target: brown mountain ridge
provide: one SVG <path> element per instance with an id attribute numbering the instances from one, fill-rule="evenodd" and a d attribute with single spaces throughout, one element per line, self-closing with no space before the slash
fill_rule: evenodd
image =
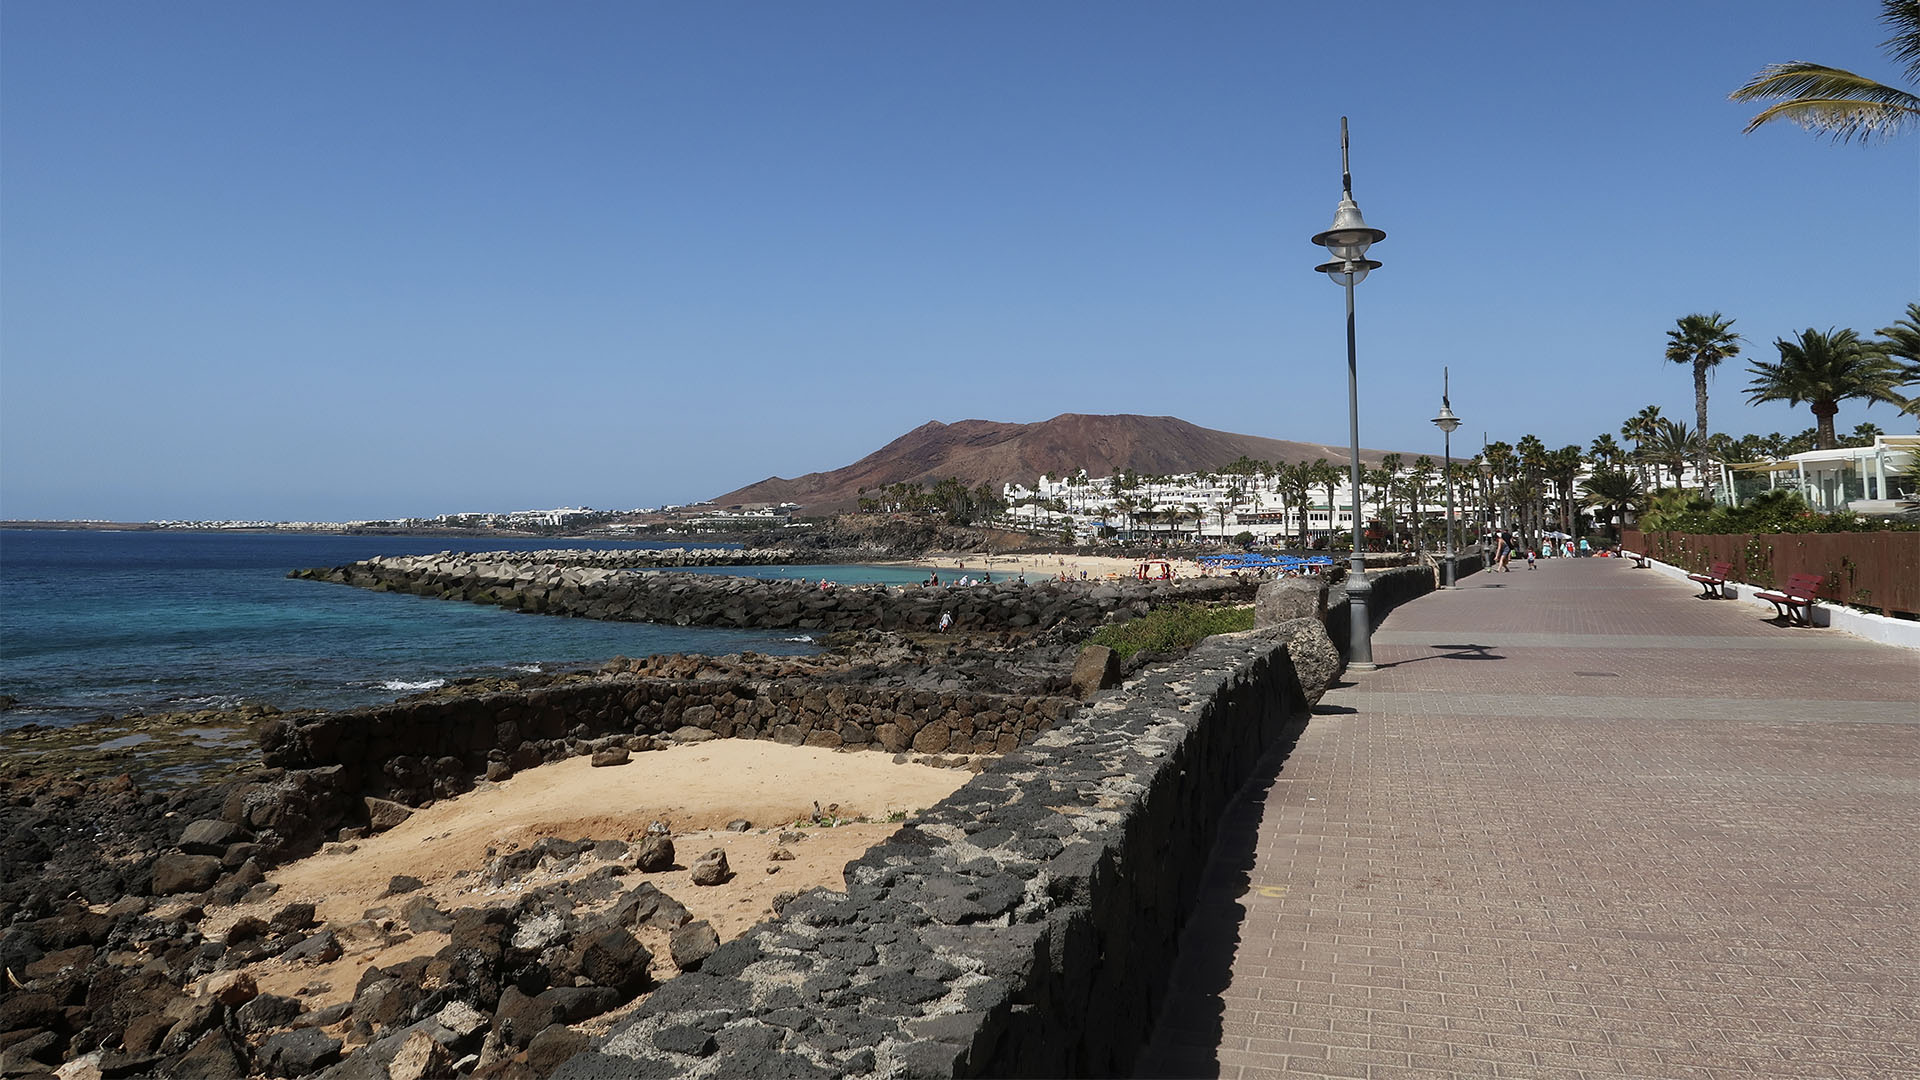
<path id="1" fill-rule="evenodd" d="M 1129 469 L 1143 474 L 1168 475 L 1214 470 L 1240 458 L 1290 463 L 1323 458 L 1339 466 L 1348 463 L 1347 448 L 1217 431 L 1168 416 L 1066 414 L 1027 424 L 970 419 L 949 424 L 931 420 L 848 466 L 789 479 L 774 476 L 712 499 L 718 506 L 791 502 L 816 513 L 853 508 L 862 488 L 873 489 L 899 482 L 933 484 L 952 476 L 972 487 L 985 482 L 995 488 L 1008 481 L 1032 485 L 1041 474 L 1058 477 L 1083 468 L 1096 479 Z M 1362 462 L 1377 463 L 1383 452 L 1361 449 Z"/>

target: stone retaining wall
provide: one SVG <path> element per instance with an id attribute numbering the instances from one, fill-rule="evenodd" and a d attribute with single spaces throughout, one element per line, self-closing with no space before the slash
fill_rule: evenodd
<path id="1" fill-rule="evenodd" d="M 621 1076 L 831 1076 L 1126 1075 L 1157 1012 L 1164 982 L 1223 812 L 1267 750 L 1291 737 L 1338 662 L 1319 622 L 1302 618 L 1269 630 L 1208 640 L 1182 661 L 1099 697 L 1078 717 L 991 764 L 981 776 L 848 866 L 843 893 L 816 890 L 790 902 L 780 916 L 715 951 L 700 971 L 667 982 L 591 1052 L 568 1061 L 554 1076 L 569 1080 Z"/>
<path id="2" fill-rule="evenodd" d="M 1158 1015 L 1167 977 L 1225 810 L 1269 750 L 1292 739 L 1341 664 L 1327 627 L 1315 619 L 1295 619 L 1264 630 L 1209 639 L 1182 660 L 1093 699 L 1073 718 L 991 765 L 982 775 L 847 867 L 844 892 L 812 891 L 708 958 L 701 970 L 667 982 L 590 1051 L 561 1065 L 555 1080 L 645 1076 L 1127 1076 Z M 1435 586 L 1431 568 L 1410 567 L 1373 573 L 1376 619 Z"/>
<path id="3" fill-rule="evenodd" d="M 263 798 L 241 824 L 276 830 L 278 840 L 294 848 L 340 825 L 363 824 L 365 809 L 357 796 L 370 796 L 414 806 L 466 792 L 482 777 L 497 780 L 543 763 L 611 747 L 650 748 L 650 738 L 690 726 L 723 737 L 767 739 L 793 745 L 860 748 L 938 755 L 1005 754 L 1073 713 L 1073 699 L 774 680 L 697 680 L 620 677 L 535 690 L 413 702 L 275 721 L 262 733 L 266 763 L 298 774 L 327 769 L 326 786 L 354 798 L 330 800 L 324 811 L 304 796 L 290 809 Z"/>
<path id="4" fill-rule="evenodd" d="M 950 613 L 957 628 L 987 630 L 1096 625 L 1111 616 L 1131 617 L 1163 604 L 1190 601 L 1250 601 L 1258 581 L 1208 577 L 1176 582 L 997 583 L 970 587 L 843 586 L 827 591 L 795 581 L 663 572 L 643 573 L 536 561 L 445 555 L 383 557 L 335 568 L 294 571 L 293 577 L 497 605 L 528 612 L 705 627 L 822 630 L 932 630 Z"/>

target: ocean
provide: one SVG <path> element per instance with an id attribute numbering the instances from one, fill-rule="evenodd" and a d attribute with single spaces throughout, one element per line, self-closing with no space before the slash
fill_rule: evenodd
<path id="1" fill-rule="evenodd" d="M 226 708 L 253 701 L 283 708 L 348 708 L 381 703 L 458 678 L 575 669 L 613 658 L 675 652 L 803 654 L 818 651 L 813 639 L 801 632 L 716 630 L 523 614 L 496 608 L 285 578 L 291 569 L 338 565 L 375 556 L 460 551 L 663 548 L 677 544 L 228 532 L 28 530 L 0 530 L 0 692 L 19 703 L 0 715 L 0 730 L 33 723 L 63 726 L 108 714 Z M 853 566 L 729 567 L 756 576 L 903 583 L 924 578 L 924 570 Z"/>

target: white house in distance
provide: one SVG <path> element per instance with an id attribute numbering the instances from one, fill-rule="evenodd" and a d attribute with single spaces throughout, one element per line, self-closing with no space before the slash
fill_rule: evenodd
<path id="1" fill-rule="evenodd" d="M 1003 497 L 1009 505 L 1005 515 L 1028 527 L 1042 529 L 1072 529 L 1081 540 L 1091 539 L 1103 526 L 1132 537 L 1171 537 L 1224 540 L 1245 532 L 1264 542 L 1296 540 L 1301 534 L 1301 513 L 1306 515 L 1306 532 L 1311 540 L 1334 534 L 1351 536 L 1355 504 L 1344 474 L 1333 490 L 1333 505 L 1328 506 L 1326 488 L 1316 485 L 1305 508 L 1282 498 L 1278 488 L 1258 477 L 1193 474 L 1142 480 L 1138 487 L 1120 491 L 1110 478 L 1092 478 L 1082 474 L 1071 479 L 1043 476 L 1031 487 L 1013 482 L 1003 486 Z M 1437 521 L 1445 516 L 1445 490 L 1437 481 L 1416 516 Z M 1457 519 L 1471 520 L 1462 510 Z M 1368 511 L 1374 510 L 1369 492 Z"/>
<path id="2" fill-rule="evenodd" d="M 1900 513 L 1902 497 L 1910 500 L 1920 494 L 1905 476 L 1911 473 L 1920 450 L 1920 435 L 1882 435 L 1878 435 L 1870 446 L 1808 451 L 1775 461 L 1723 466 L 1725 489 L 1732 492 L 1736 506 L 1761 492 L 1782 488 L 1798 490 L 1811 508 L 1828 512 L 1847 510 L 1867 514 Z"/>

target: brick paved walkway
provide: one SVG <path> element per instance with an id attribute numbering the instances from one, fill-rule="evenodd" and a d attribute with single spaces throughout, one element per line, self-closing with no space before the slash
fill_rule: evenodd
<path id="1" fill-rule="evenodd" d="M 1396 610 L 1374 636 L 1377 669 L 1330 693 L 1285 761 L 1274 758 L 1229 817 L 1174 979 L 1169 1008 L 1140 1064 L 1139 1076 L 1538 1077 L 1920 1077 L 1920 655 L 1820 629 L 1782 629 L 1742 602 L 1697 600 L 1687 584 L 1608 560 L 1554 560 L 1533 571 L 1478 575 Z"/>

